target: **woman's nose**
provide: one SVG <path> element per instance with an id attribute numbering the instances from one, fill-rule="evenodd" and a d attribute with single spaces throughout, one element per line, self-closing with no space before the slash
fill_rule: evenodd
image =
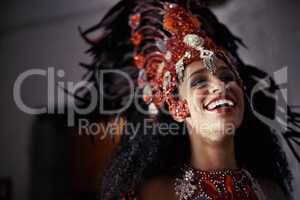
<path id="1" fill-rule="evenodd" d="M 210 82 L 210 84 L 209 82 L 210 86 L 209 89 L 210 93 L 220 93 L 225 92 L 226 88 L 226 83 L 218 78 L 214 76 Z"/>

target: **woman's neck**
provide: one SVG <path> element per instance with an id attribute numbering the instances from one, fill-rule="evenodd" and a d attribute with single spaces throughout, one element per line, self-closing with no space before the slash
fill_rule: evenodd
<path id="1" fill-rule="evenodd" d="M 197 135 L 190 136 L 191 146 L 191 159 L 190 161 L 192 166 L 197 169 L 204 170 L 208 170 L 223 169 L 227 168 L 234 169 L 238 168 L 235 157 L 234 146 L 234 141 L 233 136 L 229 136 L 225 137 L 220 140 L 216 141 L 211 141 L 207 139 L 202 138 L 201 135 Z"/>

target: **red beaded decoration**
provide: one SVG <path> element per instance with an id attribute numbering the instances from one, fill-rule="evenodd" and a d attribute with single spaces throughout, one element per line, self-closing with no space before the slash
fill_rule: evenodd
<path id="1" fill-rule="evenodd" d="M 142 36 L 139 32 L 135 32 L 132 37 L 131 39 L 132 43 L 136 46 L 140 45 L 140 44 L 142 40 Z"/>
<path id="2" fill-rule="evenodd" d="M 134 64 L 135 64 L 137 68 L 141 69 L 144 68 L 144 58 L 143 54 L 138 54 L 134 56 Z"/>
<path id="3" fill-rule="evenodd" d="M 140 14 L 138 14 L 130 16 L 130 19 L 129 23 L 131 27 L 135 29 L 139 25 L 141 18 Z"/>

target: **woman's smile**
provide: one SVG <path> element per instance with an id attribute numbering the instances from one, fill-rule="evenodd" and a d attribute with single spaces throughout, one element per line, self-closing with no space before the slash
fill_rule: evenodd
<path id="1" fill-rule="evenodd" d="M 214 98 L 208 103 L 209 104 L 203 106 L 204 110 L 205 111 L 209 113 L 218 114 L 224 114 L 232 112 L 236 105 L 235 101 L 230 97 L 228 96 L 218 96 Z"/>

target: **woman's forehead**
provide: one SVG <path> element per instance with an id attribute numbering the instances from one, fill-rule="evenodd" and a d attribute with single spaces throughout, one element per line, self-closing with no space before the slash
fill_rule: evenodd
<path id="1" fill-rule="evenodd" d="M 188 77 L 192 74 L 197 71 L 202 72 L 202 71 L 205 72 L 206 70 L 206 68 L 205 68 L 202 60 L 196 60 L 191 63 L 187 65 L 186 64 L 185 71 L 185 76 Z M 214 63 L 216 68 L 224 67 L 228 67 L 229 69 L 229 66 L 221 59 L 217 57 L 214 57 Z"/>

